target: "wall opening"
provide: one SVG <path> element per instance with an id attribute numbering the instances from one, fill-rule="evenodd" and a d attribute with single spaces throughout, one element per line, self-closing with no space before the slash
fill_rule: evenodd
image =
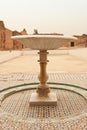
<path id="1" fill-rule="evenodd" d="M 75 45 L 74 41 L 73 43 L 72 41 L 70 44 L 71 47 L 74 47 Z"/>

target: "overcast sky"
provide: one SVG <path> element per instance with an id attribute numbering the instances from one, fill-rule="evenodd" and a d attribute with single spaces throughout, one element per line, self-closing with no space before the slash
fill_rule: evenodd
<path id="1" fill-rule="evenodd" d="M 39 33 L 54 33 L 54 32 L 58 33 L 62 33 L 67 35 L 80 34 L 78 35 L 85 33 L 83 34 L 87 34 L 87 0 L 0 0 L 0 20 L 3 20 L 5 24 L 6 27 L 12 30 L 16 30 L 21 31 L 25 27 L 29 34 L 32 33 L 34 29 L 37 29 Z"/>

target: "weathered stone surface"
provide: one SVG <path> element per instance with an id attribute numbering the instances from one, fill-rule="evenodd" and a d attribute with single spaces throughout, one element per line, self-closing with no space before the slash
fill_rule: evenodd
<path id="1" fill-rule="evenodd" d="M 87 35 L 85 34 L 84 34 L 80 36 L 76 36 L 78 39 L 78 46 L 85 47 L 87 47 Z"/>
<path id="2" fill-rule="evenodd" d="M 11 50 L 22 49 L 23 47 L 24 46 L 20 43 L 16 42 L 11 39 L 11 36 L 18 35 L 27 35 L 27 33 L 26 29 L 24 29 L 20 32 L 16 31 L 13 31 L 5 27 L 4 22 L 2 21 L 0 21 L 0 50 Z"/>

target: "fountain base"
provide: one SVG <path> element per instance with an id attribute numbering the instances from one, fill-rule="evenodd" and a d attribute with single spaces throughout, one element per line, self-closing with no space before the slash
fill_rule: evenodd
<path id="1" fill-rule="evenodd" d="M 46 96 L 39 96 L 38 93 L 34 92 L 36 93 L 32 93 L 30 99 L 30 105 L 57 105 L 57 98 L 56 93 L 52 93 L 52 92 L 47 95 L 49 96 L 44 97 Z"/>

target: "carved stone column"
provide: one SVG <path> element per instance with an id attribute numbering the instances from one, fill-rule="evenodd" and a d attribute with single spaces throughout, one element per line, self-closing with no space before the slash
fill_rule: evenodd
<path id="1" fill-rule="evenodd" d="M 52 92 L 50 92 L 50 89 L 48 83 L 47 85 L 48 76 L 46 71 L 47 61 L 48 63 L 47 56 L 48 52 L 45 50 L 40 50 L 38 54 L 39 54 L 40 59 L 38 60 L 40 64 L 40 73 L 38 77 L 40 82 L 40 83 L 37 87 L 37 88 L 36 92 L 32 93 L 30 99 L 30 105 L 56 105 L 57 103 L 57 98 L 56 93 Z"/>
<path id="2" fill-rule="evenodd" d="M 47 82 L 48 78 L 48 76 L 46 72 L 46 67 L 48 60 L 47 61 L 47 56 L 48 52 L 45 50 L 41 50 L 38 54 L 40 55 L 40 59 L 38 60 L 40 63 L 40 73 L 38 77 L 40 82 L 39 86 L 38 84 L 37 92 L 39 95 L 40 96 L 46 96 L 44 97 L 48 96 L 48 94 L 50 91 L 50 89 L 46 82 Z"/>

